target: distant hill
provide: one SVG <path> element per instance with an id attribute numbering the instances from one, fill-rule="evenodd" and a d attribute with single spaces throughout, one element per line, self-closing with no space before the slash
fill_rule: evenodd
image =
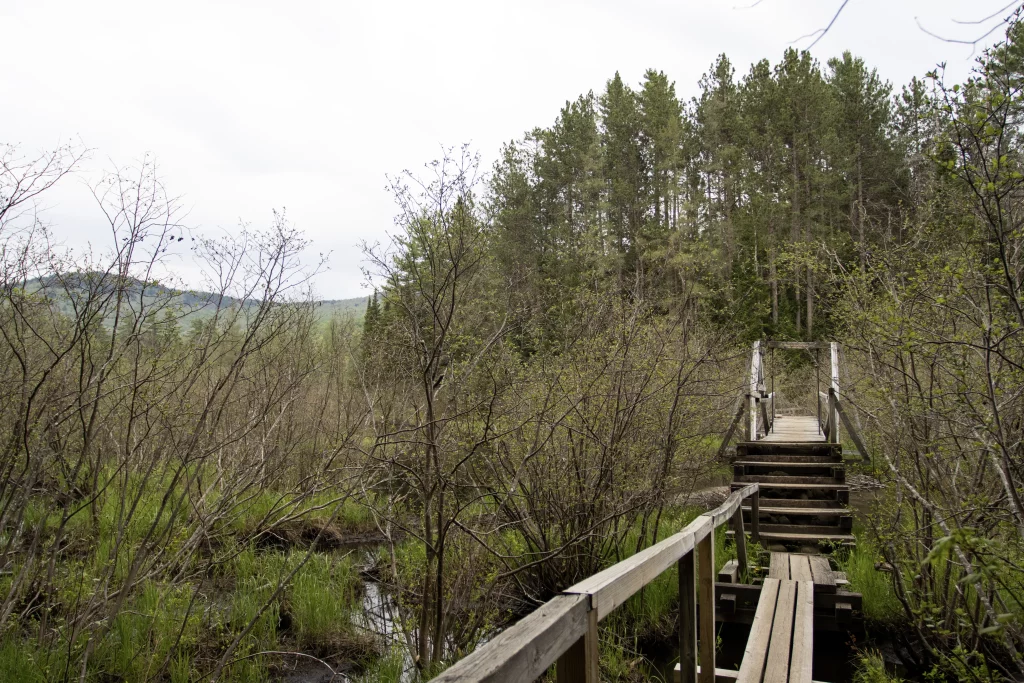
<path id="1" fill-rule="evenodd" d="M 336 300 L 323 300 L 319 302 L 319 314 L 321 318 L 326 319 L 331 317 L 336 314 L 343 316 L 351 316 L 357 318 L 361 318 L 365 313 L 369 297 L 366 296 Z"/>
<path id="2" fill-rule="evenodd" d="M 73 299 L 95 289 L 103 280 L 102 274 L 89 272 L 66 275 L 61 277 L 50 276 L 29 281 L 25 288 L 30 292 L 43 294 L 57 301 L 60 309 L 69 314 L 73 311 Z M 170 296 L 175 304 L 185 309 L 197 309 L 187 317 L 204 318 L 216 309 L 219 297 L 213 293 L 200 290 L 178 290 L 158 284 L 146 284 L 136 279 L 128 285 L 128 290 L 134 298 L 141 295 L 149 303 L 159 298 Z M 369 297 L 363 296 L 346 299 L 317 301 L 317 315 L 322 320 L 330 320 L 333 316 L 360 318 L 364 315 Z M 240 304 L 240 299 L 225 296 L 220 302 L 222 306 L 228 307 Z"/>

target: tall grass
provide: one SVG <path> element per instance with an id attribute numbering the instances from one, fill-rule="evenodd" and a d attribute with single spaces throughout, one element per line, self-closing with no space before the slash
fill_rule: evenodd
<path id="1" fill-rule="evenodd" d="M 836 557 L 841 570 L 845 572 L 850 583 L 849 589 L 863 595 L 863 614 L 867 622 L 879 624 L 895 624 L 905 618 L 905 612 L 894 591 L 891 576 L 887 573 L 876 571 L 875 564 L 880 555 L 877 550 L 866 537 L 860 536 L 856 547 L 844 557 L 840 555 Z"/>

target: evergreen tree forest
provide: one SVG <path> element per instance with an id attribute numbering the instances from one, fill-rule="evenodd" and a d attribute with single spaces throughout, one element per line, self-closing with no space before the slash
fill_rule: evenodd
<path id="1" fill-rule="evenodd" d="M 744 390 L 754 340 L 839 341 L 843 349 L 842 399 L 862 431 L 870 456 L 855 472 L 874 487 L 857 502 L 856 548 L 835 548 L 834 561 L 864 598 L 865 637 L 835 646 L 847 680 L 1002 681 L 1024 675 L 1024 23 L 1012 20 L 1003 40 L 980 54 L 967 82 L 948 83 L 941 69 L 895 85 L 851 52 L 825 62 L 795 48 L 747 67 L 718 56 L 692 91 L 653 68 L 634 84 L 613 73 L 600 91 L 571 96 L 550 123 L 503 144 L 490 169 L 470 147 L 451 148 L 421 170 L 388 178 L 397 213 L 388 241 L 361 245 L 370 295 L 363 318 L 322 316 L 308 285 L 318 270 L 302 260 L 307 241 L 282 212 L 266 228 L 185 242 L 182 209 L 149 160 L 110 172 L 93 190 L 116 247 L 87 257 L 59 249 L 34 203 L 75 171 L 85 152 L 71 145 L 34 157 L 15 145 L 0 145 L 0 681 L 427 681 L 567 587 L 666 538 L 708 509 L 732 476 L 722 437 Z M 678 571 L 673 567 L 600 622 L 601 678 L 634 682 L 672 675 L 663 651 L 678 644 Z M 819 370 L 808 354 L 780 352 L 774 363 L 781 403 L 814 413 L 793 387 L 812 385 Z M 200 292 L 160 280 L 169 253 L 189 245 L 206 278 Z M 715 540 L 716 570 L 737 552 L 722 532 Z"/>

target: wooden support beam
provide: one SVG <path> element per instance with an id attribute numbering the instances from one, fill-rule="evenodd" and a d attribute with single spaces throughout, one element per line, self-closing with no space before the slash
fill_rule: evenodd
<path id="1" fill-rule="evenodd" d="M 715 602 L 714 549 L 714 532 L 704 537 L 697 546 L 699 569 L 699 600 L 700 604 L 699 627 L 700 642 L 699 655 L 702 672 L 697 680 L 701 683 L 714 683 L 714 677 L 716 653 Z"/>
<path id="2" fill-rule="evenodd" d="M 556 683 L 599 683 L 598 623 L 596 610 L 591 609 L 587 614 L 587 626 L 585 634 L 574 643 L 558 660 L 556 666 Z"/>
<path id="3" fill-rule="evenodd" d="M 694 552 L 690 551 L 683 556 L 678 562 L 678 575 L 680 604 L 679 627 L 679 642 L 680 660 L 679 679 L 680 683 L 697 683 L 697 602 L 696 595 L 697 581 Z"/>
<path id="4" fill-rule="evenodd" d="M 716 456 L 717 459 L 721 459 L 734 433 L 736 427 L 743 417 L 745 410 L 746 395 L 742 395 L 737 401 L 734 417 L 727 430 L 724 436 Z"/>
<path id="5" fill-rule="evenodd" d="M 830 346 L 830 342 L 810 342 L 788 341 L 767 341 L 763 344 L 767 348 L 773 348 L 791 350 L 803 350 L 826 349 Z"/>
<path id="6" fill-rule="evenodd" d="M 745 532 L 743 518 L 742 508 L 740 506 L 733 515 L 732 522 L 735 533 L 734 536 L 734 541 L 736 545 L 737 558 L 741 577 L 746 577 L 748 573 L 748 563 Z"/>
<path id="7" fill-rule="evenodd" d="M 752 542 L 760 544 L 760 528 L 759 515 L 760 511 L 759 506 L 759 491 L 755 491 L 750 497 L 751 505 L 751 532 Z"/>
<path id="8" fill-rule="evenodd" d="M 759 436 L 757 425 L 757 409 L 759 385 L 760 357 L 760 342 L 756 340 L 753 344 L 751 360 L 749 383 L 749 417 L 750 421 L 748 429 L 748 441 L 754 441 L 758 440 Z"/>
<path id="9" fill-rule="evenodd" d="M 831 368 L 831 388 L 834 392 L 837 400 L 839 393 L 839 344 L 836 342 L 831 342 L 830 346 Z M 839 417 L 836 402 L 831 403 L 830 421 L 832 428 L 833 436 L 832 443 L 841 443 L 839 428 Z"/>
<path id="10" fill-rule="evenodd" d="M 871 460 L 867 450 L 860 438 L 858 431 L 854 428 L 843 409 L 840 402 L 837 397 L 835 403 L 837 412 L 842 422 L 846 427 L 864 462 L 870 463 Z"/>

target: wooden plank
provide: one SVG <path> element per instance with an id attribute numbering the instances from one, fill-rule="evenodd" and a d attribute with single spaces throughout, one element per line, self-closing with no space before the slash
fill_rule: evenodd
<path id="1" fill-rule="evenodd" d="M 749 499 L 751 503 L 751 521 L 752 541 L 755 543 L 760 544 L 760 523 L 759 518 L 760 502 L 759 500 L 760 496 L 759 491 L 755 491 L 750 497 Z"/>
<path id="2" fill-rule="evenodd" d="M 790 565 L 788 553 L 778 552 L 770 552 L 769 578 L 784 580 L 790 579 Z"/>
<path id="3" fill-rule="evenodd" d="M 760 356 L 759 341 L 755 341 L 753 344 L 750 370 L 749 393 L 749 399 L 750 421 L 748 435 L 749 441 L 756 441 L 759 437 L 757 426 L 757 400 Z"/>
<path id="4" fill-rule="evenodd" d="M 719 526 L 725 521 L 731 518 L 734 513 L 741 507 L 743 500 L 751 496 L 760 489 L 760 485 L 756 482 L 750 482 L 743 486 L 734 485 L 732 492 L 723 504 L 704 515 L 712 518 L 714 527 Z"/>
<path id="5" fill-rule="evenodd" d="M 727 593 L 736 595 L 737 610 L 753 611 L 759 603 L 759 596 L 763 589 L 761 585 L 727 584 L 716 584 L 716 595 Z M 833 612 L 838 603 L 849 603 L 853 611 L 862 611 L 863 599 L 862 594 L 840 591 L 835 593 L 815 593 L 814 602 L 816 611 L 820 614 Z"/>
<path id="6" fill-rule="evenodd" d="M 812 683 L 812 678 L 814 616 L 813 612 L 814 602 L 814 585 L 809 582 L 799 582 L 798 584 L 789 672 L 789 683 Z"/>
<path id="7" fill-rule="evenodd" d="M 831 568 L 827 558 L 819 555 L 820 556 L 812 556 L 809 558 L 815 589 L 833 592 L 836 590 L 836 578 Z"/>
<path id="8" fill-rule="evenodd" d="M 758 484 L 751 484 L 733 492 L 720 507 L 700 516 L 680 532 L 584 580 L 565 590 L 564 594 L 582 594 L 591 596 L 591 605 L 600 620 L 667 569 L 712 533 L 713 529 L 727 520 L 741 508 L 742 500 L 758 490 Z"/>
<path id="9" fill-rule="evenodd" d="M 719 571 L 717 577 L 717 582 L 722 583 L 738 583 L 740 565 L 737 559 L 728 560 Z"/>
<path id="10" fill-rule="evenodd" d="M 840 393 L 839 384 L 839 344 L 833 341 L 830 345 L 831 369 L 831 389 L 830 393 L 835 397 L 831 404 L 832 409 L 829 418 L 831 423 L 832 437 L 831 441 L 835 443 L 841 443 L 839 424 L 839 419 L 837 405 L 837 401 Z"/>
<path id="11" fill-rule="evenodd" d="M 763 683 L 787 683 L 790 660 L 790 652 L 796 596 L 797 581 L 780 581 L 774 619 L 771 631 L 771 637 Z"/>
<path id="12" fill-rule="evenodd" d="M 741 576 L 746 576 L 748 571 L 748 563 L 746 543 L 746 538 L 744 526 L 742 509 L 738 506 L 732 517 L 733 527 L 735 532 L 734 541 L 736 546 L 737 558 Z"/>
<path id="13" fill-rule="evenodd" d="M 837 412 L 850 434 L 853 441 L 864 462 L 870 463 L 871 460 L 867 450 L 860 438 L 859 433 L 850 422 L 837 397 L 835 404 Z"/>
<path id="14" fill-rule="evenodd" d="M 769 505 L 762 505 L 759 510 L 761 514 L 773 515 L 796 516 L 802 515 L 807 516 L 848 516 L 852 514 L 849 509 L 841 507 L 810 507 L 812 506 L 801 507 L 777 506 L 773 504 Z M 743 506 L 743 511 L 751 511 L 752 507 Z M 828 501 L 805 501 L 811 503 L 823 503 Z M 772 500 L 766 498 L 766 502 Z"/>
<path id="15" fill-rule="evenodd" d="M 699 617 L 699 662 L 704 672 L 697 676 L 700 683 L 714 683 L 714 677 L 716 654 L 715 604 L 714 559 L 714 533 L 705 536 L 698 544 L 698 597 L 700 606 Z"/>
<path id="16" fill-rule="evenodd" d="M 716 668 L 715 673 L 715 679 L 716 683 L 730 683 L 738 678 L 738 671 L 719 668 Z M 674 670 L 675 674 L 675 681 L 681 681 L 680 673 L 680 665 L 677 663 Z"/>
<path id="17" fill-rule="evenodd" d="M 790 554 L 790 575 L 792 580 L 797 581 L 813 581 L 809 560 L 807 555 L 799 554 Z"/>
<path id="18" fill-rule="evenodd" d="M 679 638 L 680 666 L 678 680 L 682 683 L 697 683 L 697 609 L 695 559 L 692 551 L 683 556 L 678 563 L 678 573 L 680 604 L 679 627 Z"/>
<path id="19" fill-rule="evenodd" d="M 825 500 L 786 498 L 765 498 L 760 500 L 759 509 L 764 513 L 771 508 L 783 508 L 787 509 L 806 508 L 815 508 L 824 510 L 835 511 L 843 513 L 852 514 L 851 509 L 844 506 L 835 500 Z M 746 505 L 743 509 L 750 509 Z M 810 514 L 806 512 L 802 514 Z"/>
<path id="20" fill-rule="evenodd" d="M 737 680 L 741 683 L 761 683 L 762 676 L 771 636 L 777 598 L 781 581 L 774 578 L 767 578 L 762 586 L 755 615 L 748 638 Z"/>
<path id="21" fill-rule="evenodd" d="M 708 515 L 701 515 L 682 531 L 584 580 L 565 590 L 564 594 L 581 594 L 590 596 L 592 609 L 596 610 L 598 620 L 602 619 L 614 609 L 662 573 L 686 554 L 692 551 L 696 543 L 713 531 L 712 520 Z"/>
<path id="22" fill-rule="evenodd" d="M 817 483 L 788 482 L 780 481 L 761 481 L 755 482 L 739 481 L 734 481 L 733 486 L 744 484 L 757 483 L 761 490 L 768 489 L 807 489 L 822 490 L 824 489 L 849 491 L 849 487 L 845 484 Z"/>
<path id="23" fill-rule="evenodd" d="M 596 611 L 590 610 L 587 615 L 587 632 L 570 649 L 557 660 L 556 669 L 556 683 L 599 683 L 599 667 L 598 636 Z"/>
<path id="24" fill-rule="evenodd" d="M 576 595 L 560 595 L 552 599 L 449 668 L 433 680 L 441 682 L 450 682 L 471 680 L 491 683 L 533 680 L 544 674 L 553 663 L 586 633 L 588 626 L 588 597 Z"/>
<path id="25" fill-rule="evenodd" d="M 790 475 L 774 475 L 748 474 L 734 477 L 734 483 L 759 483 L 765 485 L 778 483 L 782 484 L 786 483 L 791 484 L 819 484 L 831 486 L 840 486 L 845 484 L 845 482 L 839 481 L 835 478 L 830 476 L 826 477 Z"/>
<path id="26" fill-rule="evenodd" d="M 836 542 L 856 542 L 856 537 L 851 534 L 834 533 L 832 534 L 813 534 L 785 533 L 765 531 L 761 530 L 761 536 L 764 541 L 781 541 L 804 542 L 810 543 L 824 540 Z"/>
<path id="27" fill-rule="evenodd" d="M 824 349 L 829 348 L 829 342 L 811 342 L 789 341 L 766 341 L 764 345 L 767 348 L 773 348 L 791 350 L 805 350 Z"/>
<path id="28" fill-rule="evenodd" d="M 741 396 L 737 402 L 737 408 L 733 419 L 723 438 L 717 454 L 717 458 L 721 459 L 734 433 L 736 427 L 742 418 L 745 411 L 745 396 Z"/>

